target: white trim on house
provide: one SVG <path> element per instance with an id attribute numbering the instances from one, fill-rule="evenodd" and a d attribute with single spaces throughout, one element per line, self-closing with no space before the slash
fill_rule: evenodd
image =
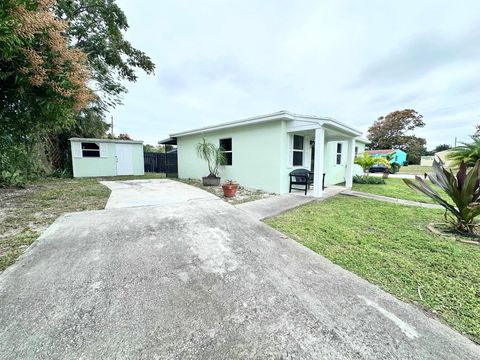
<path id="1" fill-rule="evenodd" d="M 138 144 L 142 144 L 145 142 L 141 141 L 129 140 L 109 139 L 86 138 L 80 138 L 72 137 L 74 138 L 69 138 L 70 141 L 87 142 L 104 142 L 123 143 Z"/>
<path id="2" fill-rule="evenodd" d="M 328 117 L 321 117 L 310 115 L 305 115 L 295 114 L 284 110 L 274 113 L 257 116 L 205 127 L 195 129 L 177 133 L 171 134 L 170 137 L 178 137 L 213 131 L 229 128 L 254 124 L 262 123 L 270 121 L 291 120 L 310 123 L 298 128 L 287 128 L 288 132 L 298 131 L 314 129 L 323 126 L 339 129 L 352 136 L 360 136 L 363 132 L 335 119 Z"/>

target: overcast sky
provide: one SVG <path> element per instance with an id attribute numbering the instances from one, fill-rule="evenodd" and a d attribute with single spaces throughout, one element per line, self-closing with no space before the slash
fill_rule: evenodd
<path id="1" fill-rule="evenodd" d="M 119 0 L 119 4 L 126 13 L 130 27 L 126 35 L 133 45 L 150 55 L 157 67 L 154 75 L 148 76 L 141 73 L 137 83 L 127 85 L 129 92 L 124 98 L 124 104 L 113 111 L 115 134 L 128 132 L 133 138 L 153 144 L 172 133 L 212 124 L 283 110 L 304 114 L 333 117 L 365 131 L 376 118 L 395 110 L 413 108 L 423 115 L 427 126 L 415 133 L 426 138 L 428 149 L 442 143 L 453 144 L 455 137 L 466 142 L 480 118 L 480 1 L 405 0 L 399 1 L 372 0 L 286 1 L 281 0 L 261 1 L 191 1 Z"/>

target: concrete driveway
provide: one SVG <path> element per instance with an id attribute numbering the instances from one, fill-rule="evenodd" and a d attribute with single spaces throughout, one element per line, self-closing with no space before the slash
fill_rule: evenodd
<path id="1" fill-rule="evenodd" d="M 414 307 L 397 300 L 373 285 L 344 270 L 223 201 L 213 199 L 206 201 L 202 198 L 165 205 L 112 208 L 108 210 L 76 213 L 60 217 L 21 259 L 0 276 L 0 359 L 108 359 L 112 358 L 173 359 L 187 358 L 216 359 L 271 358 L 324 359 L 480 359 L 479 347 L 439 322 L 425 315 Z"/>

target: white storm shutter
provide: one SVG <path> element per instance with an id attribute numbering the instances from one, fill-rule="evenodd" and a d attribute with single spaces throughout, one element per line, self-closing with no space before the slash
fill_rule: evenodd
<path id="1" fill-rule="evenodd" d="M 108 155 L 107 150 L 108 152 L 107 144 L 105 143 L 99 143 L 100 155 L 100 157 L 108 157 Z"/>
<path id="2" fill-rule="evenodd" d="M 82 156 L 82 152 L 81 143 L 79 142 L 71 142 L 72 152 L 72 156 L 76 158 L 81 158 Z"/>

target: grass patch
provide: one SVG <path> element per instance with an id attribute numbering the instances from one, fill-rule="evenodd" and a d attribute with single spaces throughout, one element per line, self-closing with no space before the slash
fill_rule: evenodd
<path id="1" fill-rule="evenodd" d="M 425 173 L 428 173 L 432 171 L 432 167 L 430 166 L 410 165 L 406 166 L 404 166 L 400 167 L 399 173 L 409 174 L 422 175 Z"/>
<path id="2" fill-rule="evenodd" d="M 403 300 L 415 303 L 443 319 L 454 328 L 480 343 L 480 261 L 480 246 L 459 243 L 431 233 L 424 227 L 431 221 L 442 221 L 442 211 L 381 202 L 358 198 L 338 196 L 321 202 L 306 205 L 266 221 L 271 226 L 287 234 L 302 244 L 346 269 L 355 273 Z M 419 290 L 423 299 L 418 295 Z"/>
<path id="3" fill-rule="evenodd" d="M 63 179 L 49 178 L 31 184 L 25 189 L 0 189 L 0 272 L 12 264 L 37 237 L 58 217 L 64 213 L 89 210 L 103 209 L 108 199 L 110 192 L 108 188 L 102 185 L 95 179 Z"/>
<path id="4" fill-rule="evenodd" d="M 353 183 L 352 190 L 391 197 L 401 199 L 416 201 L 426 203 L 436 203 L 427 196 L 411 189 L 404 183 L 402 179 L 390 178 L 385 179 L 385 184 L 363 184 Z M 437 186 L 432 184 L 428 179 L 427 183 L 440 194 L 444 198 L 448 200 L 448 196 Z"/>

